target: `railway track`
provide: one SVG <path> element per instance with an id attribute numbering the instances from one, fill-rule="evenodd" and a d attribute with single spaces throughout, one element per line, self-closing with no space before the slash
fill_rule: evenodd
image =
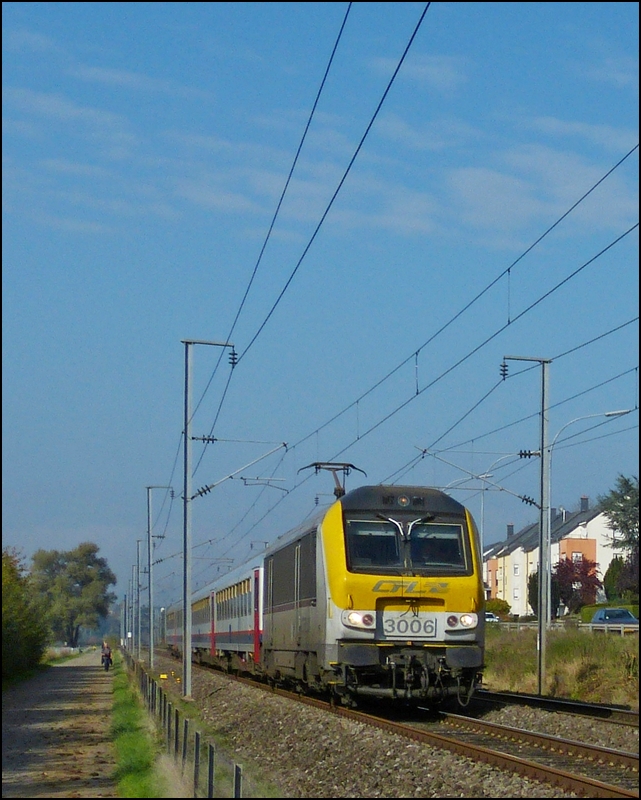
<path id="1" fill-rule="evenodd" d="M 494 766 L 587 797 L 612 798 L 639 798 L 639 755 L 585 744 L 569 740 L 486 722 L 456 714 L 440 713 L 436 722 L 397 722 L 385 717 L 334 706 L 334 712 L 365 724 L 375 726 L 404 737 Z M 327 702 L 294 695 L 299 701 L 322 707 L 329 707 Z"/>
<path id="2" fill-rule="evenodd" d="M 524 705 L 561 713 L 593 718 L 597 720 L 639 728 L 639 712 L 624 707 L 601 704 L 579 702 L 561 698 L 553 698 L 536 695 L 507 692 L 493 692 L 485 690 L 479 690 L 474 694 L 473 702 L 476 707 L 483 704 L 502 705 Z"/>
<path id="3" fill-rule="evenodd" d="M 243 684 L 356 721 L 441 750 L 445 750 L 523 777 L 541 782 L 564 791 L 587 797 L 638 798 L 638 755 L 488 722 L 476 718 L 454 714 L 432 712 L 427 719 L 414 714 L 411 719 L 405 714 L 402 719 L 381 714 L 379 709 L 375 713 L 335 706 L 325 700 L 305 696 L 233 676 L 227 676 Z M 595 717 L 596 725 L 603 722 L 602 717 Z"/>

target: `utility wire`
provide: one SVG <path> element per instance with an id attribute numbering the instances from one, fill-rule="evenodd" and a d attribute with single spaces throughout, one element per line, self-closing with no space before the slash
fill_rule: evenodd
<path id="1" fill-rule="evenodd" d="M 246 533 L 234 540 L 233 547 L 251 534 L 261 522 L 278 508 L 282 502 L 298 488 L 312 478 L 310 473 L 294 485 L 289 491 L 289 495 L 279 498 L 253 525 Z M 604 386 L 639 369 L 635 367 L 624 371 L 598 384 L 558 402 L 550 406 L 550 409 L 554 409 L 581 396 Z M 535 412 L 520 419 L 478 436 L 473 439 L 458 443 L 440 452 L 450 451 L 454 448 L 462 446 L 514 426 L 537 416 L 539 412 Z M 424 450 L 390 475 L 382 480 L 382 482 L 395 482 L 420 461 L 425 457 L 427 451 Z M 565 352 L 555 356 L 553 360 L 558 360 L 629 325 L 638 318 L 635 318 Z M 257 504 L 258 498 L 232 529 L 218 541 L 223 541 L 233 534 Z M 461 419 L 463 419 L 489 397 L 498 386 L 494 385 Z M 306 437 L 287 449 L 289 454 L 309 437 Z M 288 453 L 284 453 L 272 473 L 274 474 Z M 434 445 L 444 437 L 440 436 L 430 447 Z M 456 428 L 457 422 L 450 429 Z M 354 440 L 348 447 L 358 441 Z M 516 373 L 508 377 L 516 377 Z"/>
<path id="2" fill-rule="evenodd" d="M 410 356 L 402 362 L 356 400 L 321 426 L 295 444 L 290 447 L 290 451 L 321 430 L 339 417 L 387 380 L 411 359 L 416 357 L 421 350 L 430 343 L 475 303 L 504 276 L 510 273 L 511 268 L 517 264 L 528 253 L 539 243 L 586 198 L 616 169 L 633 153 L 637 150 L 639 145 L 637 144 L 626 154 L 606 173 L 560 217 L 508 267 L 502 272 L 462 309 L 434 334 Z M 250 342 L 241 355 L 238 360 L 244 357 L 263 329 L 274 311 L 291 282 L 316 236 L 344 182 L 367 135 L 393 82 L 400 67 L 431 3 L 428 3 L 422 14 L 418 24 L 412 36 L 388 86 L 364 135 L 355 153 L 352 158 L 342 179 L 314 232 L 314 233 L 297 264 L 271 310 Z M 637 227 L 637 223 L 600 252 L 548 292 L 541 297 L 533 304 L 527 308 L 513 320 L 499 329 L 491 336 L 455 364 L 431 383 L 421 389 L 412 399 L 420 394 L 470 357 L 503 331 L 510 324 L 518 319 L 533 308 L 540 302 L 586 267 L 621 239 Z M 384 422 L 408 404 L 410 401 L 408 400 L 372 427 L 362 435 L 358 437 L 358 441 L 378 427 Z M 251 279 L 253 281 L 255 273 L 263 253 L 265 245 L 263 245 L 259 259 Z M 267 513 L 268 514 L 282 502 L 286 497 L 282 497 Z M 354 441 L 336 455 L 339 455 L 353 445 Z M 307 477 L 294 486 L 296 488 L 306 481 Z M 248 288 L 243 299 L 243 304 L 251 285 L 251 280 Z M 242 303 L 238 313 L 234 322 L 235 325 L 242 307 Z M 273 227 L 274 218 L 270 227 L 270 234 Z M 571 350 L 561 355 L 565 355 L 573 351 Z M 623 327 L 630 323 L 628 322 L 619 327 Z M 300 151 L 300 145 L 296 157 L 297 158 Z M 216 418 L 217 419 L 220 412 L 220 406 Z M 594 341 L 602 337 L 597 337 Z M 280 207 L 281 197 L 278 208 Z M 343 28 L 341 26 L 341 33 Z M 580 346 L 585 346 L 586 344 Z"/>
<path id="3" fill-rule="evenodd" d="M 292 272 L 272 307 L 245 349 L 240 355 L 238 361 L 241 361 L 253 345 L 277 307 L 297 272 L 315 239 L 342 187 L 373 125 L 415 38 L 431 3 L 428 1 L 388 84 L 366 129 L 345 171 L 310 239 Z"/>
<path id="4" fill-rule="evenodd" d="M 522 311 L 510 322 L 505 323 L 483 341 L 421 389 L 382 418 L 357 438 L 340 451 L 332 456 L 331 460 L 336 459 L 357 442 L 372 432 L 396 414 L 419 396 L 425 391 L 433 386 L 466 361 L 473 355 L 478 352 L 515 322 L 528 313 L 561 287 L 609 250 L 638 227 L 639 223 L 635 224 L 591 258 L 546 292 Z"/>
<path id="5" fill-rule="evenodd" d="M 268 242 L 270 238 L 302 149 L 324 87 L 348 17 L 352 5 L 351 1 L 348 6 L 328 63 L 296 152 L 274 213 L 250 279 L 228 334 L 226 341 L 230 341 L 263 257 Z M 200 406 L 208 390 L 217 371 L 224 353 L 221 350 L 213 372 L 192 414 L 192 419 Z M 233 370 L 231 370 L 228 377 L 209 435 L 212 436 L 216 424 L 231 381 Z M 206 442 L 193 474 L 195 474 L 203 458 L 207 446 Z"/>
<path id="6" fill-rule="evenodd" d="M 486 286 L 458 312 L 413 352 L 366 391 L 336 414 L 297 443 L 298 444 L 315 435 L 335 421 L 383 384 L 404 366 L 413 359 L 428 345 L 432 342 L 479 300 L 502 278 L 538 244 L 564 219 L 631 155 L 639 148 L 638 143 L 627 153 L 586 192 L 560 217 L 505 269 Z M 518 316 L 508 324 L 517 320 Z M 527 370 L 535 368 L 527 366 Z"/>

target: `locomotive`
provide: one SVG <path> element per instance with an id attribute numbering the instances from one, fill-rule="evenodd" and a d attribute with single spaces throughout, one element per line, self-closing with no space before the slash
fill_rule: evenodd
<path id="1" fill-rule="evenodd" d="M 282 536 L 253 561 L 236 568 L 192 596 L 192 657 L 195 661 L 253 675 L 279 685 L 295 685 L 300 691 L 330 693 L 346 705 L 356 705 L 360 698 L 385 698 L 434 704 L 451 698 L 466 706 L 482 677 L 485 629 L 482 565 L 477 527 L 468 509 L 442 491 L 428 487 L 376 485 L 361 487 L 342 495 L 328 508 Z M 166 617 L 166 642 L 175 654 L 182 653 L 182 604 L 169 608 Z"/>

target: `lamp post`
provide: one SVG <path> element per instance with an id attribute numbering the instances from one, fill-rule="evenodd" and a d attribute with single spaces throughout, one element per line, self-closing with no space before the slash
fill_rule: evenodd
<path id="1" fill-rule="evenodd" d="M 559 435 L 568 427 L 576 422 L 587 419 L 599 417 L 619 417 L 630 413 L 631 409 L 624 410 L 608 411 L 580 416 L 571 420 L 563 425 L 554 437 L 548 449 L 547 455 L 548 467 L 548 495 L 549 501 L 547 509 L 548 519 L 548 530 L 550 537 L 552 528 L 551 507 L 551 471 L 552 451 L 557 442 Z M 551 619 L 550 599 L 551 597 L 551 569 L 546 576 L 546 591 L 548 599 L 546 625 L 550 625 Z M 549 547 L 551 550 L 551 541 Z"/>
<path id="2" fill-rule="evenodd" d="M 234 348 L 232 343 L 222 342 L 190 339 L 192 340 L 181 340 L 185 347 L 185 378 L 184 401 L 184 480 L 183 513 L 183 560 L 184 564 L 183 579 L 183 694 L 184 698 L 191 698 L 191 654 L 192 630 L 191 607 L 191 469 L 191 383 L 190 350 L 194 344 Z"/>

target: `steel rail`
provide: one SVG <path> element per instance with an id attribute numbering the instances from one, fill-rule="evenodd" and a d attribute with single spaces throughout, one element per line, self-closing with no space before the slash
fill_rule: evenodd
<path id="1" fill-rule="evenodd" d="M 639 728 L 639 711 L 619 706 L 611 706 L 595 703 L 588 703 L 561 698 L 555 698 L 522 693 L 508 692 L 493 692 L 488 690 L 480 689 L 475 692 L 473 702 L 486 702 L 495 704 L 514 705 L 527 705 L 557 712 L 591 717 L 604 721 Z"/>

